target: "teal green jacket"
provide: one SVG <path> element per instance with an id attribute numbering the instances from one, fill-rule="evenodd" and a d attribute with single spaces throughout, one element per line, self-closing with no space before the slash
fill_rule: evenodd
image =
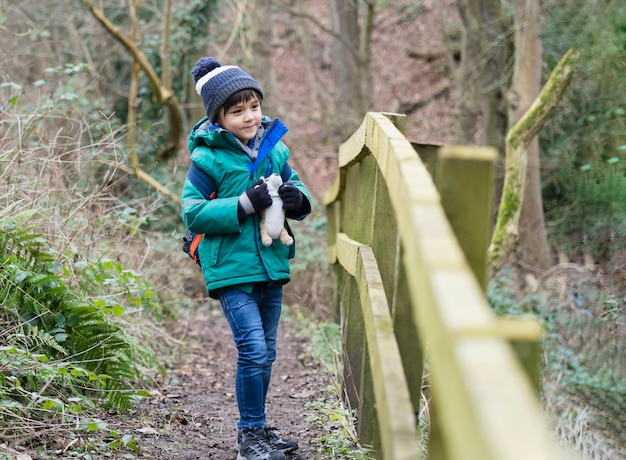
<path id="1" fill-rule="evenodd" d="M 204 236 L 198 248 L 198 252 L 209 295 L 215 298 L 217 288 L 261 282 L 284 284 L 290 280 L 290 268 L 289 259 L 295 256 L 295 236 L 293 246 L 285 246 L 277 239 L 269 248 L 261 244 L 259 226 L 261 216 L 257 213 L 252 214 L 241 224 L 238 219 L 238 208 L 239 196 L 262 177 L 266 177 L 273 173 L 282 174 L 291 171 L 289 180 L 301 191 L 307 201 L 303 215 L 289 216 L 297 220 L 303 220 L 310 212 L 310 196 L 295 170 L 288 165 L 289 149 L 280 139 L 288 129 L 277 119 L 271 121 L 265 117 L 263 123 L 265 129 L 259 148 L 259 155 L 254 163 L 231 132 L 210 123 L 205 117 L 194 126 L 188 138 L 188 147 L 191 154 L 191 160 L 208 174 L 215 184 L 216 198 L 206 200 L 196 186 L 187 178 L 182 191 L 182 217 L 187 229 Z M 287 223 L 286 229 L 293 235 Z"/>

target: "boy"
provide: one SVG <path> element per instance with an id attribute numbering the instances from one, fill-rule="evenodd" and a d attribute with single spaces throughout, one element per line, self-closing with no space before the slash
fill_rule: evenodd
<path id="1" fill-rule="evenodd" d="M 215 197 L 208 201 L 187 177 L 182 194 L 182 217 L 188 229 L 204 236 L 198 248 L 204 278 L 210 297 L 219 299 L 238 351 L 235 388 L 239 413 L 237 447 L 239 460 L 281 460 L 286 458 L 285 454 L 298 448 L 297 441 L 280 438 L 275 431 L 265 426 L 265 402 L 276 352 L 277 329 L 282 306 L 282 286 L 290 280 L 289 259 L 295 255 L 295 245 L 285 246 L 278 240 L 268 247 L 261 245 L 259 230 L 260 212 L 271 205 L 272 199 L 262 178 L 274 173 L 281 175 L 284 183 L 278 190 L 287 217 L 301 221 L 312 211 L 308 192 L 288 162 L 290 151 L 280 140 L 288 129 L 279 120 L 263 117 L 261 107 L 264 95 L 260 84 L 237 66 L 223 66 L 214 58 L 204 57 L 199 59 L 192 71 L 197 93 L 202 97 L 207 116 L 194 126 L 189 136 L 188 143 L 193 163 L 210 177 L 215 186 Z"/>

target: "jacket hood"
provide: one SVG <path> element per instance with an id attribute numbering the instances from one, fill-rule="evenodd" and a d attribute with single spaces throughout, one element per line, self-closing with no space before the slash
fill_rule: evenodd
<path id="1" fill-rule="evenodd" d="M 188 147 L 190 155 L 198 146 L 205 146 L 213 148 L 231 148 L 238 145 L 237 141 L 233 135 L 228 131 L 219 126 L 214 124 L 205 116 L 193 126 L 188 137 Z M 262 143 L 271 141 L 270 150 L 286 133 L 288 129 L 278 118 L 272 119 L 264 115 L 261 123 L 264 129 Z"/>

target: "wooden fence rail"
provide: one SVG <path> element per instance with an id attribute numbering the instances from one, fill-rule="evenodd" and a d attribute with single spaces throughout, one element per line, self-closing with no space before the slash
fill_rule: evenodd
<path id="1" fill-rule="evenodd" d="M 535 389 L 540 330 L 536 322 L 497 319 L 491 310 L 484 294 L 495 152 L 491 149 L 445 146 L 420 157 L 401 131 L 406 120 L 403 115 L 368 113 L 359 129 L 339 149 L 339 174 L 335 185 L 326 192 L 330 257 L 336 273 L 336 300 L 339 307 L 343 338 L 344 388 L 348 401 L 357 414 L 358 433 L 362 442 L 372 446 L 377 458 L 395 460 L 425 458 L 459 460 L 534 460 L 567 458 L 549 435 Z M 423 445 L 424 417 L 419 416 L 424 395 L 429 395 L 428 444 Z M 428 389 L 423 389 L 424 380 L 430 384 Z"/>

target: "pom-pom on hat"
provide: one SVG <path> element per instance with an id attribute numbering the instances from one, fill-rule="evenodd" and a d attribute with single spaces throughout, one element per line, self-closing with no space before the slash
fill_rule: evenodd
<path id="1" fill-rule="evenodd" d="M 230 65 L 226 66 L 222 66 L 218 60 L 212 57 L 201 57 L 197 62 L 191 72 L 195 84 L 196 92 L 202 97 L 207 116 L 211 122 L 214 122 L 221 108 L 226 100 L 233 94 L 241 90 L 248 89 L 256 90 L 262 100 L 264 96 L 261 86 L 257 81 L 239 67 Z"/>

